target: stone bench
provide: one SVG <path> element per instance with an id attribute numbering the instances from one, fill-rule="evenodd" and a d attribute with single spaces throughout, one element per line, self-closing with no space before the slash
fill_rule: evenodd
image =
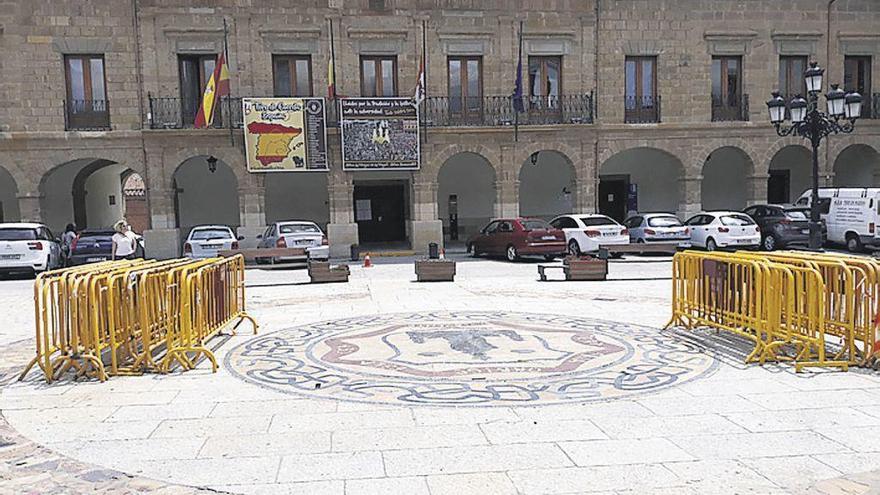
<path id="1" fill-rule="evenodd" d="M 429 259 L 415 260 L 415 271 L 418 282 L 435 281 L 454 281 L 455 271 L 456 271 L 455 262 L 450 260 Z"/>
<path id="2" fill-rule="evenodd" d="M 310 261 L 308 263 L 308 272 L 311 283 L 323 283 L 348 282 L 350 273 L 349 266 L 344 264 L 340 265 L 331 266 L 329 262 Z"/>

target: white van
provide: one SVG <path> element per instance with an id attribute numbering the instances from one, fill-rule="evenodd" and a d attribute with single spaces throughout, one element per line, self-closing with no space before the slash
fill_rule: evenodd
<path id="1" fill-rule="evenodd" d="M 863 250 L 864 245 L 880 249 L 880 188 L 820 188 L 818 192 L 821 217 L 826 223 L 829 242 L 846 245 L 849 251 L 855 252 Z M 807 190 L 797 201 L 795 205 L 804 206 L 810 206 L 811 191 Z"/>

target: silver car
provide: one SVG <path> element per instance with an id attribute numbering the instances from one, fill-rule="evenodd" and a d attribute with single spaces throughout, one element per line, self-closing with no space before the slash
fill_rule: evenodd
<path id="1" fill-rule="evenodd" d="M 221 225 L 200 225 L 192 228 L 188 235 L 183 247 L 184 256 L 188 258 L 197 259 L 201 259 L 217 257 L 221 250 L 239 249 L 239 245 L 238 241 L 243 239 L 243 237 L 237 237 L 229 226 Z"/>
<path id="2" fill-rule="evenodd" d="M 624 224 L 629 230 L 630 242 L 635 243 L 677 243 L 690 240 L 690 230 L 675 215 L 668 213 L 647 213 L 635 215 L 627 219 Z"/>
<path id="3" fill-rule="evenodd" d="M 278 248 L 305 248 L 306 256 L 289 257 L 257 258 L 258 263 L 276 262 L 303 261 L 308 259 L 329 260 L 329 244 L 326 236 L 316 223 L 308 221 L 292 220 L 277 222 L 269 225 L 263 234 L 258 235 L 259 243 L 257 249 Z"/>

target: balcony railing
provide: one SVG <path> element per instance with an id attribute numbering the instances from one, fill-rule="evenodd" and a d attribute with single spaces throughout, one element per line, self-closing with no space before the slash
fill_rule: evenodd
<path id="1" fill-rule="evenodd" d="M 749 121 L 749 100 L 747 94 L 744 94 L 732 99 L 725 95 L 722 96 L 712 95 L 712 121 Z"/>
<path id="2" fill-rule="evenodd" d="M 625 123 L 659 123 L 661 120 L 661 99 L 659 95 L 654 96 L 625 96 L 625 112 L 624 119 Z"/>
<path id="3" fill-rule="evenodd" d="M 565 95 L 557 97 L 523 97 L 524 111 L 516 115 L 511 96 L 489 96 L 473 98 L 461 98 L 434 96 L 426 98 L 421 107 L 421 119 L 428 127 L 487 127 L 515 125 L 590 124 L 593 120 L 593 94 L 580 95 Z M 166 98 L 149 96 L 149 124 L 151 129 L 172 129 L 193 128 L 199 104 L 172 97 Z M 212 127 L 219 128 L 230 125 L 236 128 L 242 127 L 241 97 L 225 97 L 220 100 L 219 112 L 215 117 Z M 338 105 L 336 101 L 326 101 L 327 126 L 338 127 Z"/>
<path id="4" fill-rule="evenodd" d="M 101 131 L 110 129 L 109 100 L 65 100 L 64 103 L 65 130 L 90 130 Z"/>

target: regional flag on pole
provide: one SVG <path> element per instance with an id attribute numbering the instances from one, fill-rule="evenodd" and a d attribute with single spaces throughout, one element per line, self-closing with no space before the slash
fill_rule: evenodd
<path id="1" fill-rule="evenodd" d="M 328 82 L 328 99 L 332 100 L 337 97 L 335 79 L 335 57 L 334 36 L 332 19 L 328 19 L 329 29 L 329 49 L 328 72 L 327 80 Z"/>
<path id="2" fill-rule="evenodd" d="M 417 106 L 420 105 L 425 98 L 425 77 L 424 66 L 425 62 L 423 57 L 421 61 L 416 87 L 415 85 L 414 93 L 413 97 Z"/>
<path id="3" fill-rule="evenodd" d="M 228 96 L 230 92 L 229 79 L 229 73 L 224 54 L 220 54 L 217 63 L 211 76 L 205 88 L 201 105 L 195 119 L 194 127 L 199 128 L 204 128 L 213 125 L 214 115 L 215 110 L 221 97 Z"/>

